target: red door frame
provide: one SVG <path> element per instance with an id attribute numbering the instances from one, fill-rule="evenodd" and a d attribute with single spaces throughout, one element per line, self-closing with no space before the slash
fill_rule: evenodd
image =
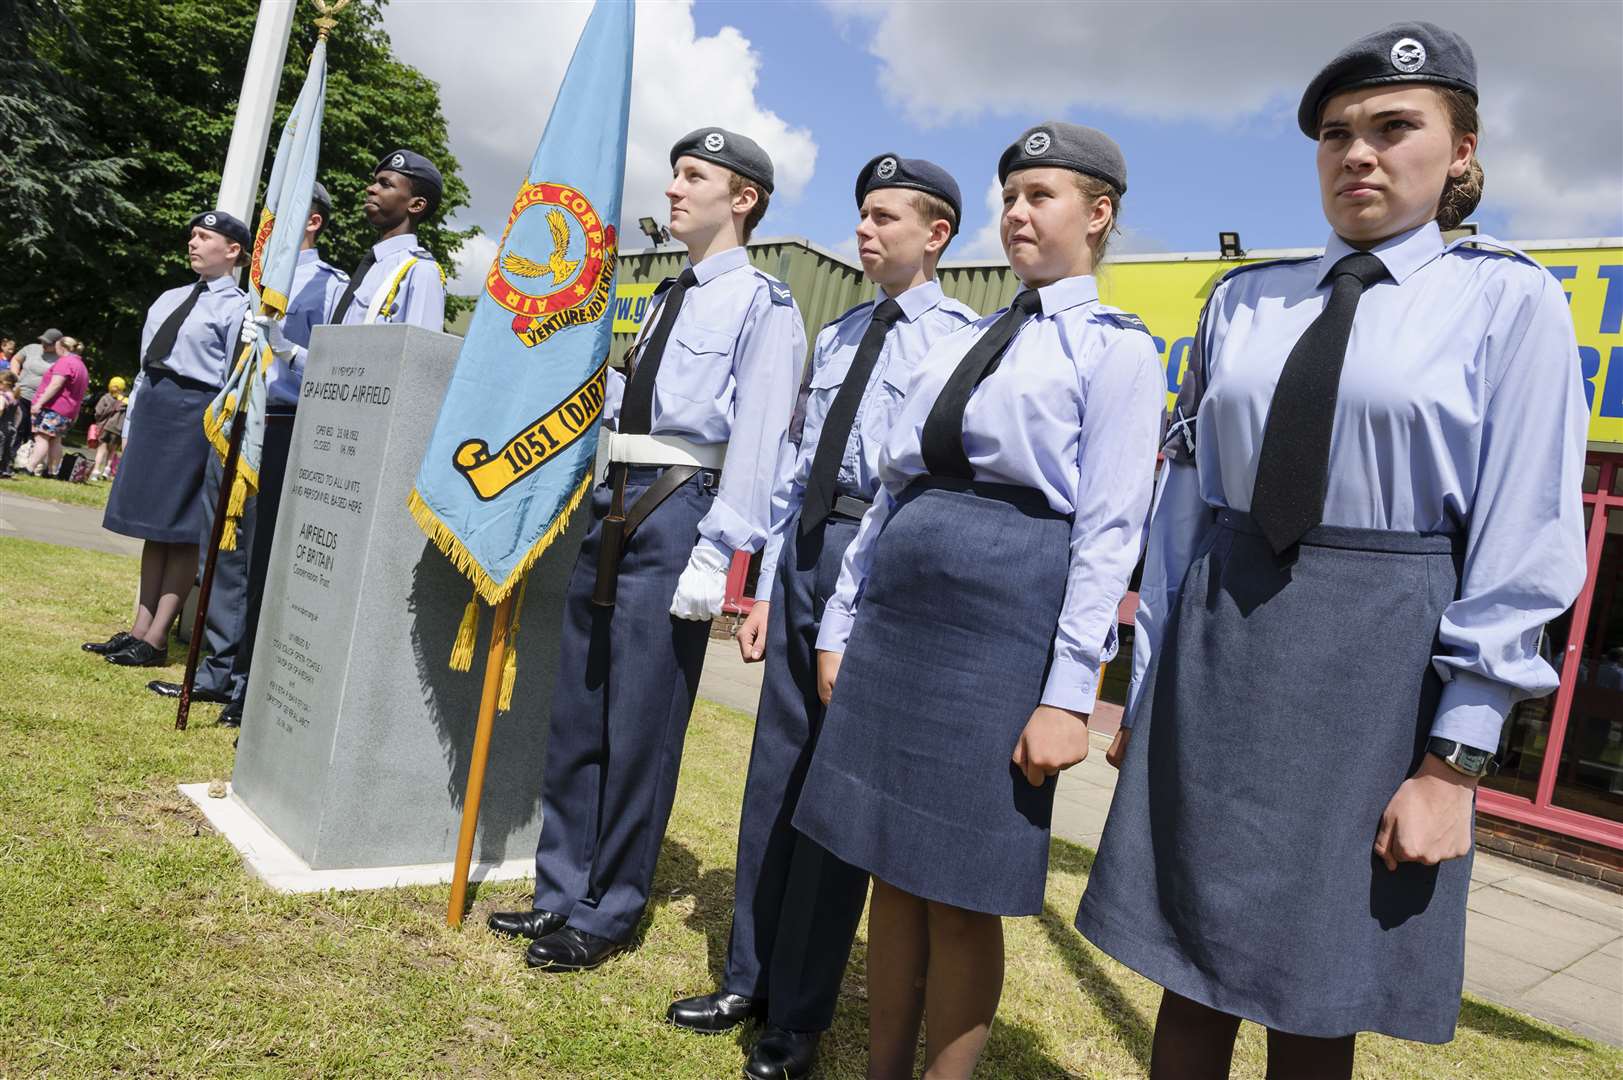
<path id="1" fill-rule="evenodd" d="M 1612 494 L 1615 475 L 1623 475 L 1623 454 L 1592 452 L 1587 461 L 1600 467 L 1595 494 L 1583 494 L 1583 502 L 1594 509 L 1587 539 L 1587 572 L 1584 587 L 1574 604 L 1568 642 L 1561 663 L 1561 681 L 1553 704 L 1545 753 L 1533 799 L 1496 790 L 1481 788 L 1478 798 L 1478 808 L 1488 814 L 1623 850 L 1623 824 L 1552 805 L 1552 799 L 1577 681 L 1579 667 L 1595 595 L 1599 563 L 1605 538 L 1608 512 L 1623 514 L 1623 495 Z"/>

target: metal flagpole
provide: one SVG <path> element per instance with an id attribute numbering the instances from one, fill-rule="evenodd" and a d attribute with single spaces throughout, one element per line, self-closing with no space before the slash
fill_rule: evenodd
<path id="1" fill-rule="evenodd" d="M 476 831 L 492 728 L 499 698 L 506 653 L 509 647 L 510 615 L 518 590 L 512 589 L 495 608 L 491 640 L 488 650 L 475 736 L 470 763 L 452 885 L 447 914 L 447 925 L 453 928 L 460 927 L 465 907 L 472 851 Z"/>
<path id="2" fill-rule="evenodd" d="M 294 0 L 261 0 L 221 181 L 218 207 L 252 224 L 255 198 L 269 138 L 283 65 L 289 42 L 296 4 Z"/>

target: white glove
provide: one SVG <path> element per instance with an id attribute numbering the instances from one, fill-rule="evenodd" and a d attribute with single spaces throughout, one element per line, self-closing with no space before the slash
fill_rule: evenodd
<path id="1" fill-rule="evenodd" d="M 241 337 L 243 344 L 252 344 L 256 339 L 257 333 L 262 330 L 273 354 L 280 358 L 288 357 L 293 353 L 295 346 L 284 334 L 281 320 L 267 315 L 258 315 L 244 321 Z"/>
<path id="2" fill-rule="evenodd" d="M 721 613 L 730 559 L 707 542 L 700 542 L 692 551 L 688 565 L 682 572 L 670 606 L 670 614 L 681 619 L 700 621 L 711 620 Z"/>

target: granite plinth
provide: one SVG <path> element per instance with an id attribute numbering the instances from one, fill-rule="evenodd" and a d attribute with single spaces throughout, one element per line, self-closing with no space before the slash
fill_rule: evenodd
<path id="1" fill-rule="evenodd" d="M 461 339 L 409 326 L 318 327 L 313 338 L 293 438 L 232 785 L 234 797 L 313 870 L 410 866 L 446 862 L 455 854 L 491 616 L 483 605 L 474 670 L 452 672 L 447 662 L 471 587 L 413 523 L 405 505 L 450 378 Z M 546 717 L 556 666 L 563 591 L 587 517 L 577 513 L 575 524 L 531 570 L 518 642 L 518 680 L 513 711 L 497 715 L 473 858 L 497 864 L 532 855 L 540 824 L 539 792 Z"/>

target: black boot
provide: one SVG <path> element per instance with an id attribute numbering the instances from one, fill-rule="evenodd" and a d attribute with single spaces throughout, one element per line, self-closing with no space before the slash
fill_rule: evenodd
<path id="1" fill-rule="evenodd" d="M 492 913 L 487 920 L 487 926 L 494 932 L 511 937 L 542 938 L 563 928 L 566 922 L 566 916 L 548 911 L 529 910 L 523 911 Z"/>
<path id="2" fill-rule="evenodd" d="M 725 1032 L 752 1018 L 757 1018 L 764 1014 L 764 1003 L 760 1000 L 719 990 L 709 994 L 681 999 L 675 1002 L 668 1008 L 667 1019 L 671 1024 L 692 1031 L 709 1034 Z"/>
<path id="3" fill-rule="evenodd" d="M 105 641 L 101 642 L 86 642 L 80 647 L 87 652 L 104 656 L 121 650 L 136 640 L 133 636 L 126 632 L 120 631 Z"/>
<path id="4" fill-rule="evenodd" d="M 573 972 L 593 969 L 624 948 L 623 944 L 585 932 L 573 927 L 565 927 L 532 943 L 526 952 L 526 962 L 530 967 L 548 971 Z"/>
<path id="5" fill-rule="evenodd" d="M 753 1080 L 800 1080 L 810 1074 L 816 1063 L 821 1032 L 794 1032 L 775 1026 L 768 1026 L 751 1051 L 744 1069 L 744 1076 Z"/>
<path id="6" fill-rule="evenodd" d="M 137 666 L 158 667 L 167 666 L 168 662 L 167 647 L 160 649 L 140 639 L 135 639 L 120 650 L 106 654 L 105 658 L 108 662 L 122 666 Z"/>
<path id="7" fill-rule="evenodd" d="M 231 700 L 227 694 L 203 687 L 194 686 L 189 699 L 193 702 L 220 704 L 227 704 Z M 160 680 L 152 680 L 147 685 L 148 690 L 162 697 L 178 699 L 181 695 L 182 683 Z"/>

